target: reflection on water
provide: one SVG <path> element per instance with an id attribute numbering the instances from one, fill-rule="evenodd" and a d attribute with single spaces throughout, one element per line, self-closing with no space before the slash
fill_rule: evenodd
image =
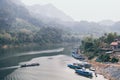
<path id="1" fill-rule="evenodd" d="M 8 67 L 0 68 L 0 71 L 5 70 L 12 69 L 16 69 L 21 67 L 19 66 L 10 66 L 12 67 Z"/>
<path id="2" fill-rule="evenodd" d="M 12 55 L 8 57 L 2 58 L 0 60 L 5 60 L 5 59 L 17 57 L 22 56 L 26 56 L 33 55 L 41 54 L 44 55 L 42 54 L 53 53 L 51 54 L 56 53 L 54 55 L 57 53 L 61 52 L 65 49 L 63 48 L 59 48 L 57 49 L 49 50 L 39 51 L 35 51 L 24 53 L 19 54 L 15 55 Z M 6 67 L 0 68 L 0 70 L 12 69 L 19 68 L 19 66 L 13 66 L 11 67 Z M 33 57 L 34 56 L 32 56 L 32 57 Z"/>
<path id="3" fill-rule="evenodd" d="M 11 55 L 7 57 L 0 58 L 0 60 L 8 59 L 9 58 L 22 56 L 33 55 L 39 54 L 43 53 L 41 54 L 46 53 L 48 53 L 61 52 L 65 49 L 64 48 L 60 48 L 58 49 L 49 50 L 37 51 L 33 51 L 24 53 L 14 54 L 16 55 Z"/>

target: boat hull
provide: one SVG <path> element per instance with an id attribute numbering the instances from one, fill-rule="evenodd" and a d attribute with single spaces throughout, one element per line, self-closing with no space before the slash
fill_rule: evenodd
<path id="1" fill-rule="evenodd" d="M 83 67 L 76 65 L 68 64 L 67 66 L 73 69 L 81 69 Z"/>
<path id="2" fill-rule="evenodd" d="M 26 67 L 38 66 L 41 64 L 38 63 L 34 63 L 30 64 L 24 64 L 20 66 L 21 68 Z"/>
<path id="3" fill-rule="evenodd" d="M 76 69 L 75 72 L 80 75 L 91 78 L 93 77 L 93 74 L 90 72 L 80 69 Z"/>
<path id="4" fill-rule="evenodd" d="M 74 52 L 72 54 L 72 57 L 76 58 L 74 59 L 85 60 L 85 58 L 81 55 Z"/>

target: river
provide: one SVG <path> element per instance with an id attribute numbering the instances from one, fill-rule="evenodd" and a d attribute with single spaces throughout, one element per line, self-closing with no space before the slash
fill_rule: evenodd
<path id="1" fill-rule="evenodd" d="M 0 52 L 4 55 L 0 55 L 0 80 L 81 80 L 106 80 L 102 75 L 98 75 L 98 77 L 95 77 L 95 75 L 92 79 L 81 76 L 76 74 L 74 70 L 67 67 L 67 64 L 75 62 L 79 62 L 78 61 L 71 57 L 71 53 L 72 48 L 76 47 L 76 45 L 72 44 L 64 44 L 60 45 L 54 46 L 53 45 L 48 47 L 48 46 L 44 48 L 40 46 L 30 46 L 35 48 L 24 49 L 26 48 L 22 47 L 22 49 L 15 49 L 1 50 Z M 21 63 L 22 64 L 27 64 L 32 63 L 39 63 L 40 65 L 41 66 L 28 67 L 24 68 L 20 68 Z"/>

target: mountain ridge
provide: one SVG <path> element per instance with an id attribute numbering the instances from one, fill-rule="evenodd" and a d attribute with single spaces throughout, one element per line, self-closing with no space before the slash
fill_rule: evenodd
<path id="1" fill-rule="evenodd" d="M 49 4 L 41 5 L 37 4 L 36 5 L 28 6 L 27 7 L 27 8 L 31 14 L 38 18 L 42 19 L 46 21 L 49 19 L 52 20 L 57 21 L 55 20 L 62 21 L 67 21 L 65 22 L 70 21 L 74 21 L 71 17 L 67 15 L 62 11 L 54 6 L 55 5 Z M 48 20 L 48 22 L 49 22 L 49 21 Z"/>

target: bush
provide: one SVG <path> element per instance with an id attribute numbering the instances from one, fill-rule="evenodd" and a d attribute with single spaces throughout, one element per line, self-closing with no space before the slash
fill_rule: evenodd
<path id="1" fill-rule="evenodd" d="M 108 54 L 103 54 L 99 56 L 98 59 L 103 62 L 109 62 L 110 60 L 110 55 Z"/>
<path id="2" fill-rule="evenodd" d="M 94 58 L 96 56 L 92 55 L 91 55 L 87 58 L 90 60 Z"/>
<path id="3" fill-rule="evenodd" d="M 116 63 L 120 60 L 114 57 L 111 59 L 112 64 L 113 63 Z"/>

